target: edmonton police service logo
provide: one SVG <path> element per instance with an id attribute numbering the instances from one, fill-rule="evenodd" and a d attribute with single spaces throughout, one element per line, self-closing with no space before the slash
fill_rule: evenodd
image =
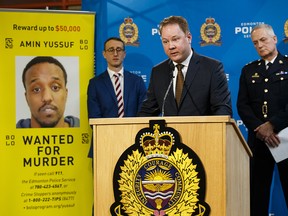
<path id="1" fill-rule="evenodd" d="M 125 43 L 126 45 L 135 46 L 139 46 L 139 42 L 138 39 L 139 33 L 137 25 L 134 22 L 133 24 L 133 19 L 128 17 L 124 19 L 124 23 L 121 24 L 119 29 L 119 33 L 120 37 Z"/>
<path id="2" fill-rule="evenodd" d="M 209 215 L 210 209 L 209 205 L 204 201 L 206 184 L 204 168 L 199 158 L 194 151 L 184 144 L 180 143 L 180 138 L 178 133 L 174 128 L 165 127 L 165 120 L 150 120 L 150 128 L 144 128 L 137 133 L 135 140 L 135 144 L 128 148 L 121 156 L 117 163 L 114 171 L 113 182 L 115 203 L 111 205 L 110 211 L 113 216 L 127 215 L 160 216 L 188 215 L 195 216 L 205 216 Z"/>
<path id="3" fill-rule="evenodd" d="M 220 26 L 216 23 L 214 18 L 206 18 L 206 22 L 202 25 L 200 30 L 201 38 L 202 39 L 200 43 L 201 46 L 214 45 L 220 46 L 222 44 L 221 39 L 221 30 Z"/>
<path id="4" fill-rule="evenodd" d="M 285 35 L 284 42 L 287 43 L 288 41 L 288 21 L 287 19 L 284 25 L 284 31 Z"/>

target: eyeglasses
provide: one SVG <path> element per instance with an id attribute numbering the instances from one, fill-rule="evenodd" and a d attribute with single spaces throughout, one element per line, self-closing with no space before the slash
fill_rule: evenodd
<path id="1" fill-rule="evenodd" d="M 114 54 L 116 50 L 117 53 L 120 53 L 124 51 L 125 50 L 119 47 L 116 48 L 116 49 L 112 47 L 109 48 L 105 50 L 105 51 L 111 54 Z"/>

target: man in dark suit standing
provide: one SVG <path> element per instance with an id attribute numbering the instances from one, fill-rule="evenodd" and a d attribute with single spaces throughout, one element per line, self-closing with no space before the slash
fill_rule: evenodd
<path id="1" fill-rule="evenodd" d="M 131 117 L 136 116 L 146 95 L 146 88 L 143 79 L 139 76 L 131 73 L 123 68 L 123 61 L 126 55 L 125 46 L 124 42 L 119 38 L 113 37 L 105 40 L 104 46 L 103 55 L 107 62 L 107 70 L 98 76 L 91 79 L 88 86 L 88 114 L 89 118 L 94 118 L 125 117 Z M 124 104 L 122 104 L 122 111 L 118 115 L 119 107 L 121 99 Z M 117 87 L 115 83 L 117 75 L 118 83 L 120 89 L 116 89 Z M 118 95 L 122 95 L 122 98 Z M 118 96 L 117 98 L 116 92 Z"/>
<path id="2" fill-rule="evenodd" d="M 216 115 L 228 115 L 232 116 L 231 100 L 226 77 L 222 63 L 214 59 L 197 54 L 191 47 L 192 38 L 187 21 L 183 17 L 177 16 L 170 16 L 162 21 L 159 28 L 163 47 L 168 59 L 153 67 L 146 99 L 143 103 L 139 116 L 183 116 Z M 179 75 L 183 74 L 182 78 L 177 76 L 179 69 Z M 180 84 L 177 83 L 180 79 Z M 183 80 L 181 84 L 181 79 Z"/>
<path id="3" fill-rule="evenodd" d="M 123 61 L 126 55 L 124 42 L 119 38 L 113 37 L 105 40 L 103 54 L 108 66 L 106 71 L 90 80 L 88 87 L 88 99 L 87 103 L 88 107 L 88 114 L 89 118 L 100 118 L 123 117 L 135 117 L 139 111 L 142 103 L 146 95 L 146 88 L 143 79 L 139 76 L 131 73 L 123 68 Z M 91 145 L 88 157 L 93 157 L 93 149 Z"/>
<path id="4" fill-rule="evenodd" d="M 276 46 L 277 42 L 277 38 L 271 26 L 266 24 L 261 24 L 253 28 L 251 32 L 251 38 L 257 52 L 261 59 L 248 64 L 243 67 L 240 78 L 237 105 L 239 115 L 248 129 L 248 143 L 253 153 L 251 160 L 251 216 L 257 216 L 268 215 L 270 195 L 270 189 L 272 180 L 275 161 L 268 147 L 276 148 L 281 144 L 278 136 L 278 132 L 288 126 L 288 58 L 279 53 Z M 287 206 L 288 206 L 288 158 L 277 164 L 280 178 Z"/>

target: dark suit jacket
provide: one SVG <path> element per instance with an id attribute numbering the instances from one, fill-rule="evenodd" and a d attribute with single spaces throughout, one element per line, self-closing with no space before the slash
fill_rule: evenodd
<path id="1" fill-rule="evenodd" d="M 93 78 L 89 81 L 88 90 L 87 95 L 88 93 L 88 114 L 89 118 L 114 117 L 118 117 L 118 108 L 117 101 L 114 89 L 107 70 L 98 76 Z M 145 98 L 146 94 L 146 88 L 143 80 L 141 77 L 131 73 L 127 71 L 124 71 L 124 117 L 131 117 L 136 116 L 140 109 L 142 103 Z"/>
<path id="2" fill-rule="evenodd" d="M 198 54 L 194 52 L 189 64 L 186 76 L 180 104 L 177 108 L 172 85 L 163 106 L 163 101 L 164 97 L 172 78 L 171 60 L 166 60 L 153 68 L 152 71 L 147 95 L 147 99 L 143 103 L 139 116 L 157 116 L 161 114 L 164 109 L 164 116 L 184 116 L 207 115 L 232 115 L 231 100 L 226 77 L 224 72 L 222 63 L 218 61 Z"/>

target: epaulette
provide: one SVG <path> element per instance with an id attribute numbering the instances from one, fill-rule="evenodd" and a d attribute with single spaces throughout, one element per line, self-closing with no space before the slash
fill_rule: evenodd
<path id="1" fill-rule="evenodd" d="M 249 65 L 255 64 L 259 64 L 261 60 L 262 59 L 257 59 L 259 60 L 252 61 L 246 64 L 246 66 Z"/>

